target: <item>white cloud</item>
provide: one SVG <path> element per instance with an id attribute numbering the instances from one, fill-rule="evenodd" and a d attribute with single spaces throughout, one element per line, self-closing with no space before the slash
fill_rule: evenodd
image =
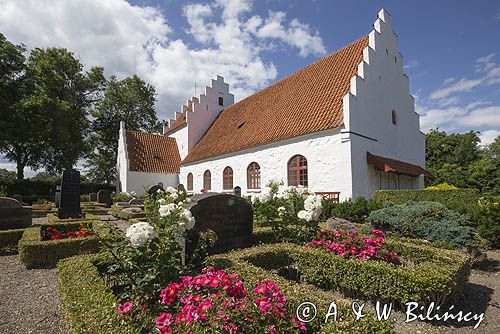
<path id="1" fill-rule="evenodd" d="M 171 27 L 159 8 L 134 6 L 123 0 L 81 0 L 44 2 L 35 0 L 20 1 L 10 0 L 0 0 L 0 30 L 9 39 L 17 43 L 25 43 L 29 48 L 54 46 L 65 47 L 76 54 L 88 66 L 104 66 L 107 75 L 115 75 L 120 78 L 136 73 L 155 86 L 158 96 L 158 112 L 162 118 L 169 118 L 194 92 L 195 81 L 200 88 L 206 86 L 216 74 L 223 75 L 238 99 L 266 86 L 278 76 L 275 64 L 262 60 L 262 52 L 276 43 L 297 50 L 300 56 L 322 55 L 326 52 L 321 37 L 306 24 L 294 19 L 288 22 L 284 13 L 269 13 L 267 17 L 256 15 L 250 16 L 252 9 L 252 0 L 218 0 L 209 4 L 194 3 L 184 6 L 183 13 L 164 13 L 168 15 L 184 15 L 187 21 L 187 27 Z M 192 46 L 186 41 L 176 38 L 174 34 L 184 28 L 201 47 Z M 273 34 L 265 27 L 271 22 L 279 33 Z"/>
<path id="2" fill-rule="evenodd" d="M 487 130 L 480 133 L 479 136 L 481 142 L 480 143 L 481 146 L 485 146 L 491 144 L 499 135 L 500 137 L 500 130 Z"/>

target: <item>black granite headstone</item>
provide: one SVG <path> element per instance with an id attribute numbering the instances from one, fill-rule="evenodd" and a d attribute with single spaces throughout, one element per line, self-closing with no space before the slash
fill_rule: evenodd
<path id="1" fill-rule="evenodd" d="M 99 190 L 97 194 L 97 202 L 100 203 L 104 204 L 107 206 L 105 207 L 110 207 L 112 203 L 111 197 L 109 191 L 107 190 Z"/>
<path id="2" fill-rule="evenodd" d="M 241 187 L 237 186 L 235 186 L 233 192 L 234 190 L 234 195 L 240 197 L 241 197 Z"/>
<path id="3" fill-rule="evenodd" d="M 22 207 L 19 201 L 13 198 L 0 197 L 0 230 L 17 229 L 28 227 L 32 224 L 32 209 L 28 207 Z"/>
<path id="4" fill-rule="evenodd" d="M 179 191 L 186 192 L 186 190 L 183 184 L 179 184 L 177 187 L 178 192 Z"/>
<path id="5" fill-rule="evenodd" d="M 89 196 L 89 201 L 92 202 L 97 202 L 97 193 L 90 193 Z"/>
<path id="6" fill-rule="evenodd" d="M 225 252 L 235 249 L 250 247 L 252 244 L 253 222 L 253 211 L 251 205 L 243 198 L 228 194 L 201 194 L 193 197 L 191 202 L 188 207 L 196 220 L 195 227 L 187 232 L 186 249 L 188 257 L 192 255 L 199 241 L 200 235 L 214 235 L 216 240 L 214 245 L 208 249 L 208 254 L 213 254 Z"/>
<path id="7" fill-rule="evenodd" d="M 81 218 L 80 199 L 80 172 L 73 169 L 63 170 L 61 186 L 59 209 L 58 212 L 58 216 L 60 219 L 75 218 Z"/>
<path id="8" fill-rule="evenodd" d="M 164 191 L 163 187 L 161 183 L 157 184 L 159 185 L 154 185 L 150 187 L 147 191 L 147 193 L 151 196 L 156 196 L 156 195 L 158 192 L 158 190 Z"/>

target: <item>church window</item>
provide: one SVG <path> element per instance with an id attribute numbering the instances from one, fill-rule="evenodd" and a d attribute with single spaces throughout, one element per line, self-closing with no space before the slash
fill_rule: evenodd
<path id="1" fill-rule="evenodd" d="M 301 185 L 307 188 L 308 184 L 308 173 L 307 160 L 304 156 L 300 155 L 295 155 L 289 160 L 288 165 L 288 186 L 296 186 Z"/>

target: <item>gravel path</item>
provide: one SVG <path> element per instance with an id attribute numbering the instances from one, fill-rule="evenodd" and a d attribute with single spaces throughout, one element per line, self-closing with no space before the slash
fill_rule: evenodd
<path id="1" fill-rule="evenodd" d="M 11 334 L 31 333 L 58 334 L 66 333 L 62 324 L 59 308 L 59 303 L 57 269 L 41 269 L 27 270 L 19 261 L 17 255 L 0 256 L 0 333 Z"/>

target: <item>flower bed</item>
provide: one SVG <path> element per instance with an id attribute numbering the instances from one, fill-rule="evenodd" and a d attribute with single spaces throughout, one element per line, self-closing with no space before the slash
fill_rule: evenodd
<path id="1" fill-rule="evenodd" d="M 401 254 L 403 265 L 399 266 L 381 261 L 365 261 L 358 259 L 349 259 L 330 253 L 325 252 L 324 248 L 314 248 L 308 249 L 303 246 L 288 244 L 277 244 L 265 245 L 235 252 L 231 257 L 244 260 L 264 269 L 280 271 L 285 267 L 294 266 L 300 279 L 324 289 L 331 290 L 338 290 L 349 296 L 390 302 L 401 304 L 411 301 L 422 303 L 433 301 L 441 305 L 448 296 L 457 290 L 467 281 L 470 271 L 470 257 L 464 252 L 444 249 L 422 244 L 413 244 L 411 240 L 400 241 L 388 239 L 387 244 L 388 250 Z"/>
<path id="2" fill-rule="evenodd" d="M 17 253 L 18 243 L 24 233 L 24 229 L 14 229 L 10 230 L 0 230 L 0 254 L 4 254 Z"/>
<path id="3" fill-rule="evenodd" d="M 89 237 L 94 235 L 94 234 L 87 224 L 86 226 L 79 224 L 77 230 L 74 225 L 64 226 L 41 226 L 41 241 L 52 240 L 71 239 Z"/>
<path id="4" fill-rule="evenodd" d="M 78 231 L 81 224 L 79 222 L 75 223 L 53 224 L 51 226 L 36 226 L 25 229 L 21 239 L 18 244 L 19 257 L 21 261 L 27 268 L 44 267 L 52 267 L 56 265 L 59 260 L 65 258 L 80 254 L 93 253 L 97 252 L 99 247 L 99 240 L 94 236 L 86 236 L 78 238 L 61 238 L 54 240 L 43 240 L 44 236 L 51 235 L 45 230 L 50 227 L 66 234 L 71 231 Z M 89 224 L 89 228 L 93 225 Z"/>

